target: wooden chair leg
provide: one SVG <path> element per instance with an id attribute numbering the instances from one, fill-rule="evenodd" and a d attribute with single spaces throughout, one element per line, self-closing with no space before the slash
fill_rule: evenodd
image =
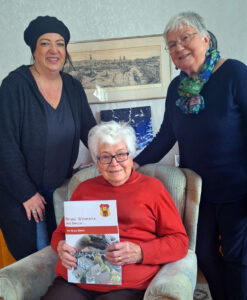
<path id="1" fill-rule="evenodd" d="M 2 268 L 15 262 L 15 260 L 11 254 L 10 253 L 5 242 L 1 229 L 0 230 L 0 268 Z"/>

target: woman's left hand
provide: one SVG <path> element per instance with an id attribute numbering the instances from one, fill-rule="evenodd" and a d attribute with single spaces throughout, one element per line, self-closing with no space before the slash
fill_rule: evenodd
<path id="1" fill-rule="evenodd" d="M 72 268 L 77 266 L 77 259 L 73 256 L 71 255 L 76 253 L 76 250 L 72 247 L 65 243 L 65 240 L 60 240 L 57 246 L 57 252 L 61 260 L 63 266 L 68 269 L 71 270 Z"/>
<path id="2" fill-rule="evenodd" d="M 119 266 L 127 264 L 130 264 L 141 263 L 143 257 L 142 255 L 142 251 L 141 247 L 137 244 L 131 242 L 125 241 L 126 242 L 121 242 L 113 244 L 109 246 L 108 245 L 107 251 L 105 254 L 107 259 L 111 264 Z"/>

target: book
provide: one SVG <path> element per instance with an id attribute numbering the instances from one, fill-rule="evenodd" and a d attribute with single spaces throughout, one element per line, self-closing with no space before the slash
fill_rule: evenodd
<path id="1" fill-rule="evenodd" d="M 117 213 L 116 200 L 92 200 L 88 201 L 69 201 L 64 203 L 64 211 L 65 235 L 66 243 L 76 249 L 76 253 L 74 255 L 77 259 L 77 266 L 68 271 L 68 282 L 74 283 L 95 284 L 121 285 L 122 273 L 121 266 L 116 266 L 109 263 L 106 258 L 105 255 L 106 250 L 109 245 L 120 241 L 119 236 Z"/>

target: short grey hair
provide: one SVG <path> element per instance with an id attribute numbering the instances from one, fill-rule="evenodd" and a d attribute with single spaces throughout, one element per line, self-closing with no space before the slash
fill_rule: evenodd
<path id="1" fill-rule="evenodd" d="M 126 144 L 129 154 L 134 158 L 136 151 L 136 137 L 135 130 L 129 125 L 125 123 L 119 123 L 115 121 L 110 121 L 108 122 L 101 123 L 95 126 L 89 131 L 88 140 L 88 145 L 92 158 L 95 163 L 97 162 L 98 148 L 99 144 L 106 143 L 110 145 L 114 145 L 122 141 Z"/>
<path id="2" fill-rule="evenodd" d="M 208 33 L 206 26 L 202 17 L 198 14 L 194 12 L 183 12 L 176 15 L 171 18 L 167 24 L 164 31 L 164 37 L 167 44 L 167 36 L 168 32 L 179 29 L 184 25 L 190 26 L 194 28 L 202 37 L 204 37 L 209 34 Z"/>

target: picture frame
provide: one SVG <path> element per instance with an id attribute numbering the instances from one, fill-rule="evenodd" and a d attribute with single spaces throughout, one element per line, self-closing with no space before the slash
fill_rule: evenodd
<path id="1" fill-rule="evenodd" d="M 73 62 L 74 70 L 71 66 L 66 65 L 64 71 L 70 74 L 76 78 L 82 83 L 88 98 L 88 103 L 98 103 L 137 100 L 165 98 L 168 86 L 171 80 L 171 67 L 169 55 L 165 50 L 165 42 L 162 35 L 147 36 L 126 38 L 89 41 L 69 43 L 67 48 Z"/>
<path id="2" fill-rule="evenodd" d="M 118 108 L 114 109 L 100 110 L 100 116 L 101 122 L 106 122 L 114 120 L 115 121 L 123 124 L 127 124 L 131 126 L 135 130 L 136 138 L 136 155 L 138 155 L 153 139 L 152 119 L 151 110 L 151 106 L 140 106 L 136 107 Z"/>

